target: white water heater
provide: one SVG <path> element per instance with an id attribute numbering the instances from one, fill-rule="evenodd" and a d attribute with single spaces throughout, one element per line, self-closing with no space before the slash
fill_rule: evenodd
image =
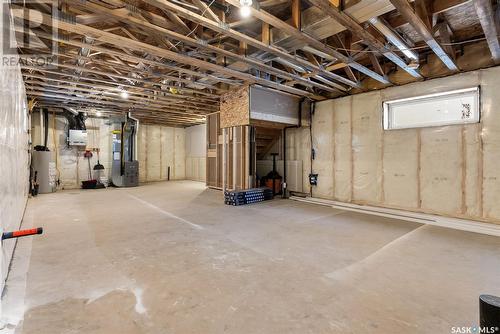
<path id="1" fill-rule="evenodd" d="M 48 151 L 33 151 L 32 158 L 32 164 L 33 172 L 36 172 L 37 178 L 37 182 L 39 185 L 39 193 L 51 193 L 56 191 L 56 178 L 57 174 L 55 162 L 53 160 L 53 156 L 52 152 Z"/>

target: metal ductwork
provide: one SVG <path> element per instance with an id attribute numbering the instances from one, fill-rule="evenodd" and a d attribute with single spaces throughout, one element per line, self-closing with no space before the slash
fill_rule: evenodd
<path id="1" fill-rule="evenodd" d="M 81 130 L 85 131 L 86 129 L 85 121 L 87 117 L 86 113 L 76 111 L 72 108 L 65 108 L 62 113 L 63 116 L 67 119 L 69 127 L 69 130 Z"/>

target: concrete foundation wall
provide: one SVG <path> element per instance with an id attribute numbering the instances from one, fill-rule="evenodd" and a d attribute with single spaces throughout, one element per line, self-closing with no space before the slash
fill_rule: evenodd
<path id="1" fill-rule="evenodd" d="M 186 146 L 185 150 L 186 154 L 186 179 L 195 181 L 206 182 L 206 152 L 207 148 L 206 143 L 206 124 L 202 124 L 200 125 L 194 126 L 186 128 Z"/>
<path id="2" fill-rule="evenodd" d="M 318 185 L 311 188 L 313 197 L 363 204 L 494 222 L 500 221 L 500 148 L 500 72 L 500 67 L 488 69 L 356 95 L 317 103 L 312 125 L 312 140 L 316 155 L 312 165 L 313 172 L 319 174 Z M 382 125 L 382 101 L 468 87 L 481 86 L 481 122 L 477 124 L 384 131 Z M 308 128 L 289 130 L 287 141 L 287 153 L 290 159 L 303 159 L 304 191 L 310 190 L 307 177 L 310 172 L 310 133 Z"/>

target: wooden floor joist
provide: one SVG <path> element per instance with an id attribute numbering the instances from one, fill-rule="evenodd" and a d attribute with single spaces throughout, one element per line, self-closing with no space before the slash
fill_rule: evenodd
<path id="1" fill-rule="evenodd" d="M 297 96 L 318 100 L 346 95 L 389 84 L 395 71 L 406 72 L 405 82 L 423 79 L 421 72 L 417 68 L 431 50 L 451 71 L 457 71 L 458 44 L 468 36 L 480 42 L 477 35 L 466 32 L 466 13 L 458 13 L 461 6 L 475 9 L 494 63 L 500 63 L 500 46 L 495 18 L 495 5 L 486 0 L 433 0 L 424 5 L 423 1 L 389 0 L 387 6 L 372 6 L 373 0 L 361 0 L 350 2 L 321 0 L 297 1 L 254 0 L 247 20 L 240 17 L 240 0 L 230 0 L 210 2 L 200 0 L 103 0 L 81 1 L 59 0 L 58 15 L 52 14 L 50 6 L 39 6 L 30 2 L 12 4 L 12 11 L 17 34 L 44 43 L 55 43 L 59 49 L 52 52 L 57 61 L 52 67 L 40 66 L 29 60 L 36 45 L 21 43 L 22 70 L 30 98 L 53 108 L 62 104 L 92 110 L 92 104 L 104 111 L 115 112 L 134 110 L 144 117 L 150 109 L 149 122 L 160 115 L 162 122 L 174 116 L 176 127 L 199 123 L 207 113 L 218 112 L 220 96 L 243 85 L 254 84 Z M 374 16 L 401 40 L 418 48 L 418 53 L 408 54 L 398 40 L 373 28 L 370 20 Z M 23 20 L 33 20 L 32 28 L 25 32 Z M 460 14 L 465 23 L 457 29 Z M 119 95 L 122 91 L 129 93 L 126 100 Z M 54 24 L 59 34 L 50 31 Z"/>

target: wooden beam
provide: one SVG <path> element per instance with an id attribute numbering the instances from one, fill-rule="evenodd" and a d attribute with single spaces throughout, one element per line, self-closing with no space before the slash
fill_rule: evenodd
<path id="1" fill-rule="evenodd" d="M 367 75 L 380 82 L 388 84 L 388 80 L 377 73 L 354 61 L 350 58 L 335 50 L 305 33 L 304 33 L 293 27 L 287 23 L 263 10 L 259 10 L 251 7 L 252 15 L 278 29 L 283 31 L 306 44 L 330 56 Z M 238 0 L 227 0 L 228 3 L 239 8 L 240 5 Z M 326 72 L 320 68 L 315 67 L 311 69 L 322 75 Z M 348 80 L 351 82 L 351 86 L 359 88 L 359 83 L 352 84 L 352 80 Z"/>
<path id="2" fill-rule="evenodd" d="M 62 30 L 79 34 L 91 37 L 96 40 L 123 48 L 125 46 L 143 52 L 152 54 L 172 60 L 177 62 L 194 66 L 205 70 L 209 70 L 229 76 L 244 80 L 248 83 L 257 83 L 267 87 L 283 91 L 301 96 L 308 96 L 314 99 L 323 99 L 323 97 L 295 88 L 286 86 L 272 81 L 256 77 L 252 75 L 194 58 L 138 41 L 98 29 L 79 24 L 68 23 L 63 20 L 58 20 L 58 28 Z M 13 8 L 12 12 L 15 17 L 24 18 L 23 11 Z M 45 22 L 51 22 L 51 19 L 45 14 L 40 14 Z M 34 14 L 28 17 L 36 17 Z"/>
<path id="3" fill-rule="evenodd" d="M 355 83 L 350 80 L 330 72 L 325 71 L 310 63 L 306 60 L 286 52 L 281 49 L 268 45 L 258 40 L 230 28 L 226 26 L 220 25 L 203 17 L 191 11 L 165 0 L 143 0 L 144 2 L 162 9 L 175 11 L 178 15 L 185 18 L 202 25 L 217 32 L 227 35 L 237 40 L 246 42 L 247 44 L 266 52 L 273 54 L 289 62 L 303 66 L 313 71 L 317 71 L 323 75 L 331 79 L 336 80 L 354 87 L 358 87 L 358 83 Z M 295 28 L 273 16 L 268 13 L 268 18 L 274 18 L 274 23 L 264 20 L 271 25 L 277 27 L 282 24 L 295 31 L 304 39 L 306 35 L 302 33 Z M 227 0 L 226 2 L 239 8 L 241 6 L 238 0 Z M 348 60 L 346 57 L 332 49 L 328 48 L 331 53 Z M 314 41 L 323 49 L 327 48 L 320 42 L 309 36 L 306 37 Z M 257 17 L 254 13 L 258 12 L 265 12 L 256 10 L 254 7 L 250 7 L 252 14 Z"/>
<path id="4" fill-rule="evenodd" d="M 205 13 L 205 16 L 217 22 L 221 22 L 221 20 L 219 18 L 212 10 L 208 5 L 200 0 L 193 0 L 193 3 L 203 12 L 201 13 Z"/>
<path id="5" fill-rule="evenodd" d="M 230 84 L 238 84 L 233 80 L 217 77 L 213 75 L 205 73 L 202 73 L 178 66 L 171 65 L 158 61 L 136 56 L 130 53 L 122 52 L 94 44 L 90 44 L 75 40 L 64 39 L 58 38 L 52 35 L 38 31 L 36 31 L 36 35 L 62 43 L 83 48 L 87 48 L 93 51 L 106 54 L 115 57 L 139 64 L 141 63 L 169 70 L 195 77 L 205 78 L 209 78 L 212 80 L 223 82 Z M 197 82 L 193 82 L 193 84 L 197 84 Z"/>
<path id="6" fill-rule="evenodd" d="M 264 22 L 262 22 L 262 27 L 261 38 L 262 42 L 268 45 L 271 43 L 271 37 L 270 32 L 271 34 L 270 26 L 268 23 Z"/>
<path id="7" fill-rule="evenodd" d="M 445 12 L 451 9 L 453 9 L 463 5 L 472 1 L 470 0 L 434 0 L 432 4 L 432 13 L 433 15 Z"/>
<path id="8" fill-rule="evenodd" d="M 215 46 L 203 43 L 192 38 L 152 24 L 144 20 L 119 13 L 93 3 L 86 3 L 86 8 L 108 14 L 125 23 L 137 25 L 166 35 L 174 39 L 179 40 L 199 48 L 203 48 L 223 55 L 248 64 L 259 69 L 284 78 L 297 81 L 297 82 L 306 86 L 315 86 L 325 90 L 330 91 L 331 87 L 320 85 L 314 82 L 300 78 L 300 76 L 295 76 L 275 68 L 269 65 L 265 64 L 258 60 L 240 55 L 231 52 Z M 346 89 L 342 86 L 333 83 L 330 85 L 341 91 L 346 91 Z M 238 41 L 244 42 L 243 38 Z"/>
<path id="9" fill-rule="evenodd" d="M 431 31 L 433 26 L 432 21 L 432 15 L 428 7 L 428 3 L 429 4 L 427 0 L 414 0 L 414 4 L 415 12 L 422 21 L 428 30 Z"/>
<path id="10" fill-rule="evenodd" d="M 422 78 L 419 72 L 408 66 L 404 60 L 397 54 L 385 47 L 385 45 L 381 42 L 368 31 L 352 18 L 344 12 L 339 10 L 338 8 L 331 4 L 330 0 L 309 0 L 310 2 L 318 7 L 328 15 L 347 28 L 353 33 L 361 37 L 366 44 L 373 50 L 379 52 L 415 78 Z"/>
<path id="11" fill-rule="evenodd" d="M 500 63 L 500 46 L 498 36 L 497 24 L 495 21 L 495 13 L 492 5 L 490 0 L 473 0 L 474 7 L 478 16 L 483 30 L 495 65 Z"/>
<path id="12" fill-rule="evenodd" d="M 75 72 L 69 73 L 45 69 L 47 68 L 25 65 L 23 65 L 22 68 L 30 71 L 29 75 L 33 75 L 32 71 L 36 71 L 45 75 L 47 80 L 57 79 L 47 75 L 56 75 L 59 77 L 73 78 L 73 80 L 67 79 L 69 83 L 74 82 L 85 81 L 92 82 L 92 84 L 101 83 L 117 87 L 123 87 L 138 90 L 148 91 L 161 94 L 170 98 L 170 99 L 188 101 L 194 103 L 199 103 L 203 104 L 212 103 L 216 103 L 217 99 L 204 96 L 198 96 L 179 94 L 173 94 L 163 89 L 152 87 L 149 85 L 159 86 L 162 84 L 151 82 L 145 86 L 141 86 L 133 85 L 120 81 L 95 77 L 86 77 L 81 74 L 73 73 Z"/>
<path id="13" fill-rule="evenodd" d="M 104 101 L 106 100 L 96 100 L 92 94 L 88 94 L 80 93 L 81 97 L 72 96 L 70 92 L 66 91 L 61 91 L 57 92 L 50 90 L 46 89 L 42 89 L 34 87 L 28 87 L 26 93 L 31 96 L 39 96 L 49 99 L 77 102 L 88 102 L 97 105 L 107 105 L 120 107 L 125 109 L 129 109 L 140 108 L 153 111 L 157 111 L 165 113 L 172 113 L 172 111 L 165 108 L 158 108 L 146 106 L 137 106 L 133 104 L 124 102 L 120 102 L 112 100 Z M 187 119 L 185 120 L 193 119 L 193 117 L 189 117 L 180 115 L 168 115 L 173 118 L 180 119 Z M 196 115 L 197 117 L 201 118 L 205 115 Z"/>
<path id="14" fill-rule="evenodd" d="M 301 0 L 292 0 L 291 2 L 292 20 L 291 22 L 293 27 L 299 30 L 301 30 Z"/>
<path id="15" fill-rule="evenodd" d="M 104 95 L 97 95 L 94 91 L 81 88 L 77 89 L 73 92 L 68 91 L 66 87 L 62 87 L 58 85 L 46 85 L 44 84 L 40 85 L 39 82 L 27 81 L 26 90 L 34 90 L 49 93 L 68 95 L 68 100 L 73 99 L 74 95 L 82 96 L 86 96 L 97 102 L 98 101 L 104 103 L 111 103 L 116 102 L 125 105 L 136 107 L 141 106 L 145 109 L 164 111 L 174 115 L 197 117 L 214 112 L 209 110 L 201 111 L 198 113 L 194 113 L 183 110 L 179 110 L 174 107 L 165 105 L 158 103 L 151 103 L 147 100 L 134 97 L 129 97 L 125 102 L 117 93 L 116 96 Z"/>
<path id="16" fill-rule="evenodd" d="M 331 86 L 338 90 L 346 91 L 345 87 L 331 82 L 330 87 L 316 83 L 282 71 L 255 59 L 235 54 L 231 52 L 215 46 L 203 43 L 194 39 L 164 28 L 153 25 L 146 21 L 124 15 L 120 13 L 113 12 L 101 6 L 95 4 L 87 3 L 86 6 L 88 7 L 110 15 L 124 22 L 129 24 L 131 23 L 157 31 L 175 39 L 180 40 L 194 46 L 203 48 L 223 55 L 248 64 L 262 71 L 265 71 L 278 76 L 293 80 L 297 80 L 297 82 L 306 86 L 312 86 L 329 91 L 331 91 Z M 248 44 L 245 39 L 239 39 L 239 41 Z M 256 40 L 247 37 L 255 42 Z M 347 79 L 340 77 L 341 78 L 348 81 Z M 334 76 L 336 75 L 328 73 Z"/>
<path id="17" fill-rule="evenodd" d="M 431 15 L 433 16 L 459 7 L 463 5 L 471 2 L 473 0 L 434 0 L 432 3 L 432 8 Z M 398 28 L 409 23 L 403 16 L 399 15 L 396 16 L 392 15 L 388 17 L 387 16 L 386 20 L 393 29 Z"/>
<path id="18" fill-rule="evenodd" d="M 454 61 L 456 61 L 455 52 L 453 47 L 451 44 L 452 39 L 451 36 L 452 32 L 450 27 L 443 14 L 438 14 L 437 16 L 437 20 L 436 29 L 439 33 L 440 39 L 443 45 L 443 47 L 447 53 Z"/>
<path id="19" fill-rule="evenodd" d="M 373 68 L 377 70 L 376 71 L 382 75 L 386 75 L 385 74 L 380 64 L 378 59 L 374 53 L 369 53 L 369 57 L 372 63 Z"/>
<path id="20" fill-rule="evenodd" d="M 439 58 L 450 70 L 454 71 L 458 71 L 458 68 L 454 60 L 445 52 L 443 48 L 440 44 L 434 37 L 420 17 L 417 15 L 415 13 L 407 0 L 389 0 L 393 5 L 418 33 L 422 36 L 424 40 L 427 44 Z"/>
<path id="21" fill-rule="evenodd" d="M 105 96 L 120 97 L 120 90 L 116 87 L 112 87 L 93 83 L 89 84 L 84 83 L 44 77 L 27 73 L 23 73 L 25 80 L 25 84 L 29 84 L 64 89 L 70 89 L 74 91 L 78 90 Z M 128 90 L 130 100 L 141 100 L 168 107 L 181 111 L 190 112 L 214 112 L 218 111 L 218 103 L 205 103 L 204 107 L 200 105 L 193 105 L 188 102 L 189 101 L 169 99 L 158 94 L 146 93 L 142 91 L 138 91 Z M 31 80 L 33 79 L 40 79 L 38 80 Z"/>
<path id="22" fill-rule="evenodd" d="M 248 55 L 247 54 L 248 45 L 244 42 L 240 41 L 239 43 L 239 47 L 238 54 L 244 56 Z"/>

